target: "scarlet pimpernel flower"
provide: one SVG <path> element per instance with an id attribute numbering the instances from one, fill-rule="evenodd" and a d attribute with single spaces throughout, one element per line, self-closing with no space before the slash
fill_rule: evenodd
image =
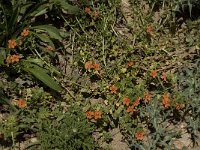
<path id="1" fill-rule="evenodd" d="M 12 39 L 8 40 L 8 48 L 10 48 L 14 49 L 17 45 L 17 43 L 15 39 Z"/>
<path id="2" fill-rule="evenodd" d="M 17 102 L 17 106 L 20 108 L 25 108 L 26 106 L 26 101 L 23 99 L 19 99 Z"/>
<path id="3" fill-rule="evenodd" d="M 139 131 L 135 133 L 135 137 L 137 141 L 138 140 L 142 141 L 144 138 L 144 131 Z"/>
<path id="4" fill-rule="evenodd" d="M 109 88 L 111 92 L 112 93 L 116 94 L 118 89 L 115 85 L 111 85 L 113 86 L 109 86 L 111 87 Z"/>
<path id="5" fill-rule="evenodd" d="M 128 67 L 132 67 L 134 64 L 134 62 L 133 61 L 129 61 L 127 64 Z"/>
<path id="6" fill-rule="evenodd" d="M 87 111 L 85 114 L 88 119 L 92 119 L 94 116 L 94 112 L 90 111 Z"/>
<path id="7" fill-rule="evenodd" d="M 93 12 L 93 17 L 97 18 L 99 15 L 100 14 L 96 11 Z"/>
<path id="8" fill-rule="evenodd" d="M 95 111 L 94 114 L 94 118 L 95 120 L 100 119 L 101 119 L 102 115 L 101 117 L 102 113 L 99 111 Z"/>
<path id="9" fill-rule="evenodd" d="M 131 102 L 129 98 L 125 96 L 124 98 L 123 96 L 123 103 L 124 105 L 129 106 L 130 102 Z"/>
<path id="10" fill-rule="evenodd" d="M 88 70 L 89 70 L 93 68 L 93 64 L 92 61 L 87 61 L 85 64 L 85 69 Z"/>
<path id="11" fill-rule="evenodd" d="M 30 31 L 28 30 L 30 29 L 26 28 L 22 30 L 24 31 L 21 32 L 21 36 L 26 37 L 28 36 Z"/>
<path id="12" fill-rule="evenodd" d="M 154 77 L 153 78 L 157 77 L 157 70 L 151 70 L 150 72 L 150 76 Z"/>
<path id="13" fill-rule="evenodd" d="M 21 58 L 20 55 L 13 54 L 15 55 L 11 55 L 6 58 L 6 62 L 8 65 L 12 63 L 19 62 L 20 58 Z"/>
<path id="14" fill-rule="evenodd" d="M 151 101 L 152 97 L 152 96 L 149 92 L 145 92 L 144 97 L 144 102 L 147 103 L 150 101 Z"/>
<path id="15" fill-rule="evenodd" d="M 171 105 L 170 104 L 169 93 L 165 93 L 163 96 L 163 98 L 162 102 L 164 107 L 167 108 Z"/>
<path id="16" fill-rule="evenodd" d="M 90 8 L 86 7 L 85 10 L 86 15 L 87 14 L 91 14 L 91 12 Z"/>
<path id="17" fill-rule="evenodd" d="M 148 34 L 152 34 L 153 33 L 153 29 L 152 26 L 148 26 L 146 29 L 146 31 Z"/>
<path id="18" fill-rule="evenodd" d="M 162 72 L 162 74 L 161 78 L 163 81 L 167 81 L 167 76 L 165 72 Z"/>
<path id="19" fill-rule="evenodd" d="M 133 104 L 132 106 L 128 106 L 128 109 L 127 107 L 126 112 L 131 113 L 132 112 L 136 112 L 136 110 Z"/>
<path id="20" fill-rule="evenodd" d="M 100 64 L 95 63 L 94 65 L 93 63 L 93 68 L 95 71 L 99 71 L 100 69 Z"/>
<path id="21" fill-rule="evenodd" d="M 184 106 L 184 105 L 180 103 L 176 103 L 175 106 L 176 109 L 179 110 L 185 107 Z"/>
<path id="22" fill-rule="evenodd" d="M 134 107 L 137 107 L 140 103 L 141 98 L 139 97 L 137 97 L 133 104 Z"/>

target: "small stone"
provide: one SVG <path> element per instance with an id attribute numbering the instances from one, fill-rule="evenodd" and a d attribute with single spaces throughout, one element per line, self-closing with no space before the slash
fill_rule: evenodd
<path id="1" fill-rule="evenodd" d="M 34 143 L 38 141 L 36 137 L 34 137 L 30 139 L 30 142 Z"/>

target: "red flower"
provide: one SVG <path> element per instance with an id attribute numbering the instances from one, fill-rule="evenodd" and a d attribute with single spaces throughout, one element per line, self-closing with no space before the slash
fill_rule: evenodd
<path id="1" fill-rule="evenodd" d="M 13 48 L 14 49 L 17 45 L 16 40 L 15 39 L 12 39 L 8 40 L 8 48 Z"/>
<path id="2" fill-rule="evenodd" d="M 165 108 L 168 108 L 170 105 L 169 93 L 165 93 L 163 96 L 163 98 L 162 102 Z"/>
<path id="3" fill-rule="evenodd" d="M 19 99 L 17 102 L 18 107 L 21 108 L 25 108 L 26 107 L 26 103 L 24 99 Z"/>
<path id="4" fill-rule="evenodd" d="M 133 105 L 131 106 L 129 106 L 126 111 L 126 112 L 130 113 L 131 112 L 135 112 L 136 110 Z"/>
<path id="5" fill-rule="evenodd" d="M 109 86 L 111 87 L 109 88 L 111 92 L 112 93 L 116 94 L 118 89 L 115 85 L 111 85 L 113 86 Z"/>
<path id="6" fill-rule="evenodd" d="M 21 36 L 25 37 L 29 35 L 29 30 L 30 29 L 26 28 L 22 30 L 24 31 L 21 32 Z"/>
<path id="7" fill-rule="evenodd" d="M 151 70 L 150 76 L 154 77 L 153 78 L 157 77 L 157 70 Z"/>
<path id="8" fill-rule="evenodd" d="M 93 68 L 93 64 L 92 61 L 87 61 L 85 64 L 85 69 L 88 70 L 89 70 Z"/>
<path id="9" fill-rule="evenodd" d="M 86 7 L 85 10 L 86 15 L 87 14 L 91 14 L 91 12 L 90 8 Z"/>
<path id="10" fill-rule="evenodd" d="M 184 105 L 179 103 L 176 103 L 175 108 L 178 110 L 182 109 L 183 107 L 184 109 Z"/>
<path id="11" fill-rule="evenodd" d="M 124 98 L 123 96 L 123 104 L 127 106 L 129 106 L 130 102 L 130 99 L 129 98 L 125 96 Z"/>
<path id="12" fill-rule="evenodd" d="M 144 131 L 138 131 L 140 132 L 136 132 L 135 135 L 136 140 L 138 140 L 142 141 L 144 138 Z"/>
<path id="13" fill-rule="evenodd" d="M 165 81 L 167 80 L 167 77 L 165 72 L 162 72 L 162 74 L 161 79 Z"/>
<path id="14" fill-rule="evenodd" d="M 95 64 L 97 63 L 93 64 L 93 67 L 95 71 L 99 71 L 100 69 L 100 64 Z"/>
<path id="15" fill-rule="evenodd" d="M 134 62 L 133 61 L 129 61 L 127 64 L 128 67 L 132 67 L 134 64 Z"/>
<path id="16" fill-rule="evenodd" d="M 146 103 L 150 101 L 152 97 L 152 95 L 150 95 L 147 91 L 144 95 L 144 102 Z"/>
<path id="17" fill-rule="evenodd" d="M 152 34 L 153 33 L 153 29 L 152 26 L 148 26 L 146 29 L 146 31 L 148 34 Z"/>
<path id="18" fill-rule="evenodd" d="M 90 111 L 88 111 L 85 113 L 87 118 L 90 119 L 92 119 L 94 116 L 94 112 Z"/>
<path id="19" fill-rule="evenodd" d="M 99 15 L 100 14 L 96 11 L 93 12 L 93 17 L 97 18 Z"/>
<path id="20" fill-rule="evenodd" d="M 20 58 L 21 58 L 20 55 L 13 54 L 15 55 L 8 56 L 6 59 L 6 63 L 9 64 L 17 62 L 19 62 Z"/>
<path id="21" fill-rule="evenodd" d="M 102 113 L 99 111 L 95 111 L 94 114 L 94 118 L 95 120 L 100 119 L 101 119 L 101 117 Z"/>
<path id="22" fill-rule="evenodd" d="M 137 107 L 140 103 L 141 98 L 139 97 L 137 97 L 137 98 L 133 104 L 134 107 Z"/>

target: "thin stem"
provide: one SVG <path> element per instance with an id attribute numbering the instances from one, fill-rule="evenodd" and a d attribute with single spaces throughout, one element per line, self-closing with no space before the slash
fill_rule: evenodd
<path id="1" fill-rule="evenodd" d="M 83 32 L 89 37 L 89 36 L 82 26 L 76 16 L 76 20 L 78 23 Z"/>
<path id="2" fill-rule="evenodd" d="M 104 37 L 102 37 L 102 43 L 103 57 L 103 61 L 105 66 L 107 66 L 106 63 L 106 59 L 105 48 L 105 44 Z"/>

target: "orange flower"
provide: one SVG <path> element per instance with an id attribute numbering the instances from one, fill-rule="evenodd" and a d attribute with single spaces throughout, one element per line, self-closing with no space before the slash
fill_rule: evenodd
<path id="1" fill-rule="evenodd" d="M 8 48 L 14 48 L 18 45 L 17 44 L 15 39 L 11 39 L 9 40 L 8 41 Z"/>
<path id="2" fill-rule="evenodd" d="M 11 56 L 7 56 L 6 61 L 7 64 L 13 63 L 12 62 Z"/>
<path id="3" fill-rule="evenodd" d="M 165 108 L 168 108 L 170 105 L 169 93 L 165 93 L 163 96 L 163 98 L 162 102 Z"/>
<path id="4" fill-rule="evenodd" d="M 129 98 L 125 96 L 124 98 L 123 96 L 123 104 L 127 106 L 129 106 L 130 102 L 130 99 Z"/>
<path id="5" fill-rule="evenodd" d="M 133 61 L 129 61 L 127 64 L 128 67 L 132 67 L 134 64 L 134 62 Z"/>
<path id="6" fill-rule="evenodd" d="M 92 119 L 94 116 L 94 112 L 90 111 L 88 111 L 85 113 L 87 118 L 90 119 Z"/>
<path id="7" fill-rule="evenodd" d="M 109 86 L 111 87 L 109 88 L 111 92 L 112 93 L 116 94 L 118 89 L 115 85 L 111 85 L 113 86 Z"/>
<path id="8" fill-rule="evenodd" d="M 93 15 L 95 18 L 99 16 L 99 13 L 95 11 L 94 10 Z"/>
<path id="9" fill-rule="evenodd" d="M 25 37 L 29 35 L 29 30 L 30 29 L 26 28 L 22 30 L 24 31 L 21 32 L 21 36 Z"/>
<path id="10" fill-rule="evenodd" d="M 21 108 L 25 108 L 26 107 L 26 103 L 24 99 L 19 99 L 17 102 L 18 107 Z"/>
<path id="11" fill-rule="evenodd" d="M 20 62 L 19 61 L 21 57 L 18 55 L 14 55 L 16 54 L 9 56 L 6 58 L 6 63 L 9 64 L 16 62 Z"/>
<path id="12" fill-rule="evenodd" d="M 142 141 L 144 138 L 144 131 L 138 131 L 140 132 L 136 132 L 135 135 L 136 140 L 138 140 Z"/>
<path id="13" fill-rule="evenodd" d="M 86 7 L 85 10 L 86 15 L 87 14 L 91 14 L 91 12 L 90 8 Z"/>
<path id="14" fill-rule="evenodd" d="M 19 62 L 19 61 L 21 57 L 18 55 L 14 55 L 16 54 L 12 55 L 12 62 Z"/>
<path id="15" fill-rule="evenodd" d="M 134 107 L 137 107 L 140 103 L 141 98 L 139 97 L 137 97 L 137 98 L 133 104 Z"/>
<path id="16" fill-rule="evenodd" d="M 175 108 L 178 110 L 182 109 L 184 106 L 183 104 L 177 103 L 176 102 Z"/>
<path id="17" fill-rule="evenodd" d="M 94 114 L 94 118 L 95 120 L 100 119 L 101 119 L 101 117 L 102 113 L 99 111 L 95 111 Z"/>
<path id="18" fill-rule="evenodd" d="M 93 64 L 93 67 L 95 71 L 99 71 L 100 69 L 100 64 L 95 64 L 97 63 Z"/>
<path id="19" fill-rule="evenodd" d="M 130 106 L 126 109 L 126 112 L 130 113 L 131 112 L 135 112 L 136 110 L 134 107 L 134 105 Z"/>
<path id="20" fill-rule="evenodd" d="M 167 77 L 165 72 L 162 72 L 162 74 L 161 79 L 165 81 L 167 80 Z"/>
<path id="21" fill-rule="evenodd" d="M 151 93 L 146 92 L 144 95 L 144 102 L 146 103 L 150 101 L 152 97 L 153 96 L 149 94 Z"/>
<path id="22" fill-rule="evenodd" d="M 157 70 L 151 70 L 150 77 L 151 75 L 154 79 L 157 75 Z"/>
<path id="23" fill-rule="evenodd" d="M 87 61 L 85 64 L 85 69 L 88 70 L 92 69 L 94 67 L 92 61 Z"/>
<path id="24" fill-rule="evenodd" d="M 148 26 L 146 29 L 146 31 L 148 34 L 152 34 L 153 33 L 153 29 L 152 26 Z"/>

